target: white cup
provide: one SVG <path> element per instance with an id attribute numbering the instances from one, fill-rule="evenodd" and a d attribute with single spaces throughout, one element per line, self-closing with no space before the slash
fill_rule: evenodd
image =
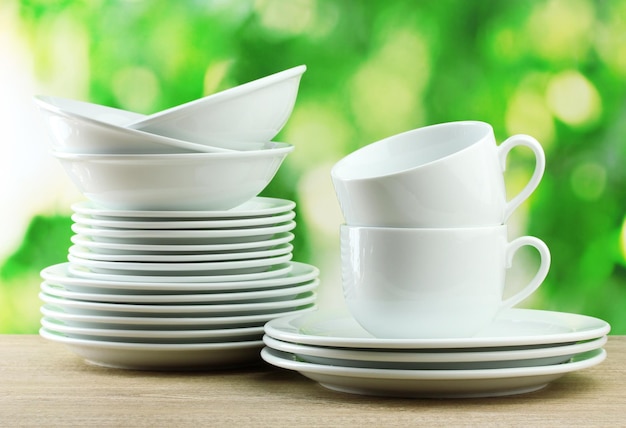
<path id="1" fill-rule="evenodd" d="M 331 176 L 346 223 L 352 225 L 402 227 L 466 227 L 503 224 L 511 214 L 537 188 L 545 169 L 545 156 L 541 145 L 532 137 L 525 135 L 514 135 L 497 147 L 492 127 L 487 123 L 472 121 L 446 123 L 420 128 L 390 137 L 368 145 L 344 157 L 332 168 Z M 507 202 L 504 177 L 507 156 L 511 149 L 518 146 L 525 146 L 532 150 L 536 159 L 534 171 L 528 183 L 519 194 Z"/>
<path id="2" fill-rule="evenodd" d="M 508 242 L 506 225 L 470 228 L 448 228 L 434 229 L 366 227 L 342 225 L 341 230 L 341 253 L 343 288 L 346 304 L 353 317 L 367 331 L 379 338 L 437 338 L 470 337 L 491 323 L 500 311 L 512 307 L 533 293 L 545 279 L 550 267 L 550 252 L 545 243 L 534 237 L 524 236 Z M 540 264 L 536 274 L 526 286 L 503 301 L 506 273 L 517 250 L 525 246 L 535 247 L 540 255 Z"/>

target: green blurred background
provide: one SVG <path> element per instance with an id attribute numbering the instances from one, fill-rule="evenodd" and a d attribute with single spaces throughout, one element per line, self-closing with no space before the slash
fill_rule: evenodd
<path id="1" fill-rule="evenodd" d="M 70 204 L 81 199 L 49 153 L 49 142 L 32 103 L 32 95 L 39 93 L 86 100 L 148 114 L 300 64 L 307 64 L 293 116 L 276 139 L 296 145 L 265 194 L 298 202 L 294 259 L 321 267 L 320 305 L 341 304 L 338 233 L 342 220 L 329 175 L 330 167 L 345 154 L 384 137 L 429 124 L 469 119 L 491 122 L 499 142 L 516 133 L 531 134 L 541 142 L 547 155 L 547 171 L 536 193 L 511 217 L 510 235 L 530 234 L 542 238 L 551 249 L 553 260 L 548 280 L 524 306 L 594 315 L 611 322 L 613 335 L 626 333 L 626 1 L 554 0 L 469 1 L 193 0 L 185 1 L 137 0 L 0 0 L 0 183 L 1 228 L 0 267 L 0 333 L 36 333 L 39 325 L 39 270 L 51 264 L 65 261 L 70 241 Z M 514 195 L 531 175 L 531 155 L 522 149 L 511 154 L 506 187 Z M 510 282 L 524 282 L 537 259 L 532 254 L 522 254 Z"/>

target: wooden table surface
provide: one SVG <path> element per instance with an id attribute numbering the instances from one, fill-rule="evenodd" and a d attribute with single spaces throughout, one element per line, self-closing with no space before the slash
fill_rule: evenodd
<path id="1" fill-rule="evenodd" d="M 246 426 L 305 426 L 527 426 L 598 426 L 607 427 L 626 426 L 626 336 L 611 336 L 606 346 L 608 358 L 600 365 L 578 372 L 568 374 L 539 391 L 524 395 L 496 398 L 464 399 L 397 399 L 360 396 L 330 391 L 297 373 L 272 367 L 262 363 L 257 367 L 240 370 L 196 373 L 170 373 L 131 371 L 103 368 L 87 364 L 60 344 L 49 342 L 35 335 L 0 335 L 0 427 L 32 426 L 37 427 L 60 426 L 102 427 L 111 426 L 127 427 L 228 426 L 235 428 Z"/>

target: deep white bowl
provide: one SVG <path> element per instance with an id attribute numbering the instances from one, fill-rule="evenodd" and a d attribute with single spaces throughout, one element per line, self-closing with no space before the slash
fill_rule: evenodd
<path id="1" fill-rule="evenodd" d="M 301 65 L 174 107 L 137 120 L 128 127 L 196 143 L 236 150 L 249 150 L 250 144 L 269 141 L 276 136 L 285 124 L 292 112 L 296 99 L 302 74 L 306 71 L 306 65 Z"/>
<path id="2" fill-rule="evenodd" d="M 87 198 L 102 208 L 133 210 L 223 210 L 233 208 L 258 195 L 270 182 L 288 153 L 293 150 L 293 146 L 285 143 L 272 143 L 273 148 L 253 151 L 234 151 L 223 153 L 140 154 L 115 155 L 79 154 L 54 152 L 72 181 Z"/>
<path id="3" fill-rule="evenodd" d="M 35 102 L 44 118 L 44 122 L 51 137 L 54 150 L 61 152 L 89 154 L 123 154 L 156 153 L 218 152 L 224 152 L 230 150 L 180 140 L 126 127 L 127 124 L 145 116 L 136 113 L 81 101 L 45 96 L 35 96 Z M 259 143 L 255 146 L 251 144 L 250 148 L 263 148 L 263 144 Z"/>

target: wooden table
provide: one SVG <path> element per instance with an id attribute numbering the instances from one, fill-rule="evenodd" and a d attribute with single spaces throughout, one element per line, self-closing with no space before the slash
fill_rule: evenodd
<path id="1" fill-rule="evenodd" d="M 88 365 L 63 346 L 32 335 L 0 335 L 0 427 L 34 426 L 129 427 L 226 426 L 230 427 L 307 426 L 521 426 L 598 426 L 605 427 L 626 426 L 626 336 L 611 336 L 605 348 L 608 352 L 608 359 L 596 367 L 566 375 L 540 391 L 523 395 L 498 398 L 464 399 L 388 399 L 345 394 L 327 390 L 297 373 L 262 364 L 255 368 L 233 371 L 196 373 L 165 373 L 115 370 Z"/>

